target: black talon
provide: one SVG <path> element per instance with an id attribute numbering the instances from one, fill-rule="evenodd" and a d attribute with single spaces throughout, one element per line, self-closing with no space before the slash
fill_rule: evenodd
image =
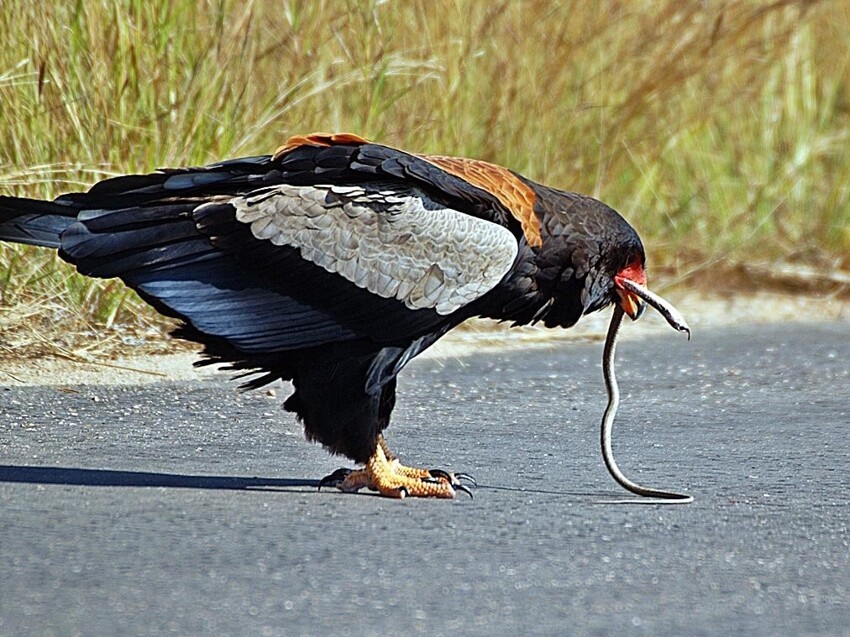
<path id="1" fill-rule="evenodd" d="M 456 483 L 451 486 L 457 491 L 461 491 L 469 495 L 470 499 L 474 499 L 472 491 L 465 485 L 461 483 Z"/>
<path id="2" fill-rule="evenodd" d="M 451 484 L 455 483 L 452 476 L 449 472 L 439 469 L 429 469 L 428 472 L 432 478 L 445 480 Z"/>
<path id="3" fill-rule="evenodd" d="M 443 479 L 448 482 L 453 486 L 457 485 L 460 480 L 467 480 L 472 486 L 477 486 L 476 480 L 470 475 L 466 473 L 455 473 L 453 474 L 440 469 L 429 469 L 428 471 L 432 477 Z"/>
<path id="4" fill-rule="evenodd" d="M 455 473 L 454 475 L 457 481 L 463 480 L 467 480 L 471 484 L 474 486 L 477 486 L 477 481 L 470 475 L 466 473 Z"/>
<path id="5" fill-rule="evenodd" d="M 330 474 L 324 477 L 319 481 L 318 490 L 320 491 L 323 486 L 338 486 L 352 471 L 351 469 L 343 468 L 339 468 Z"/>

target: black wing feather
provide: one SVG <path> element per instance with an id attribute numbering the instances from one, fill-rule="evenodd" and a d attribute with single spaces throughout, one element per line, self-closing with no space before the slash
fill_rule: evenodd
<path id="1" fill-rule="evenodd" d="M 199 232 L 183 206 L 160 206 L 144 209 L 135 219 L 145 218 L 145 224 L 134 223 L 133 210 L 101 211 L 86 213 L 64 233 L 62 239 L 62 255 L 84 274 L 99 277 L 119 277 L 164 314 L 184 320 L 199 333 L 224 338 L 244 352 L 277 351 L 354 339 L 356 335 L 333 318 L 275 289 L 265 277 L 243 266 L 216 248 Z"/>

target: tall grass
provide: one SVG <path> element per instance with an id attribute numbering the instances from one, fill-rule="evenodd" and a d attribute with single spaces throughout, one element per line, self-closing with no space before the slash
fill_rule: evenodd
<path id="1" fill-rule="evenodd" d="M 108 175 L 272 151 L 293 132 L 346 130 L 412 150 L 478 157 L 504 164 L 542 182 L 595 195 L 622 211 L 642 233 L 654 272 L 695 283 L 717 280 L 723 265 L 748 261 L 798 261 L 847 269 L 850 259 L 850 3 L 827 0 L 695 2 L 645 0 L 586 2 L 349 1 L 97 0 L 34 3 L 26 0 L 4 0 L 0 27 L 0 193 L 48 197 L 84 187 Z M 84 281 L 34 249 L 0 246 L 0 313 L 20 304 L 59 306 L 57 298 L 73 298 L 75 318 L 98 325 L 148 326 L 152 316 L 118 286 Z"/>

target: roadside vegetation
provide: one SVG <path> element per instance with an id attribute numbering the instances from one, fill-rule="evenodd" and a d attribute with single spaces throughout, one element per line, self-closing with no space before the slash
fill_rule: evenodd
<path id="1" fill-rule="evenodd" d="M 50 198 L 115 174 L 271 152 L 291 134 L 319 130 L 352 132 L 410 150 L 477 157 L 503 164 L 541 182 L 594 195 L 620 210 L 637 228 L 646 242 L 654 283 L 718 288 L 765 283 L 776 273 L 794 280 L 795 272 L 821 292 L 842 293 L 850 259 L 850 3 L 835 0 L 567 2 L 363 1 L 99 0 L 63 2 L 4 1 L 0 29 L 0 193 Z M 4 245 L 0 249 L 0 348 L 8 353 L 43 351 L 78 356 L 89 348 L 108 350 L 123 344 L 155 343 L 167 324 L 116 281 L 85 281 L 47 251 Z"/>

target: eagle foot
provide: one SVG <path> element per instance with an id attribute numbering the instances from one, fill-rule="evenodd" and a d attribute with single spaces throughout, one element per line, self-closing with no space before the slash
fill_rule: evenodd
<path id="1" fill-rule="evenodd" d="M 319 490 L 324 486 L 334 486 L 344 492 L 355 492 L 365 487 L 378 492 L 383 496 L 396 498 L 421 497 L 454 498 L 458 490 L 472 496 L 470 489 L 458 480 L 465 479 L 475 484 L 474 480 L 466 474 L 454 474 L 441 470 L 427 470 L 404 466 L 396 459 L 388 459 L 383 444 L 377 447 L 375 452 L 362 469 L 354 470 L 342 468 L 335 471 L 321 480 L 319 484 Z"/>

